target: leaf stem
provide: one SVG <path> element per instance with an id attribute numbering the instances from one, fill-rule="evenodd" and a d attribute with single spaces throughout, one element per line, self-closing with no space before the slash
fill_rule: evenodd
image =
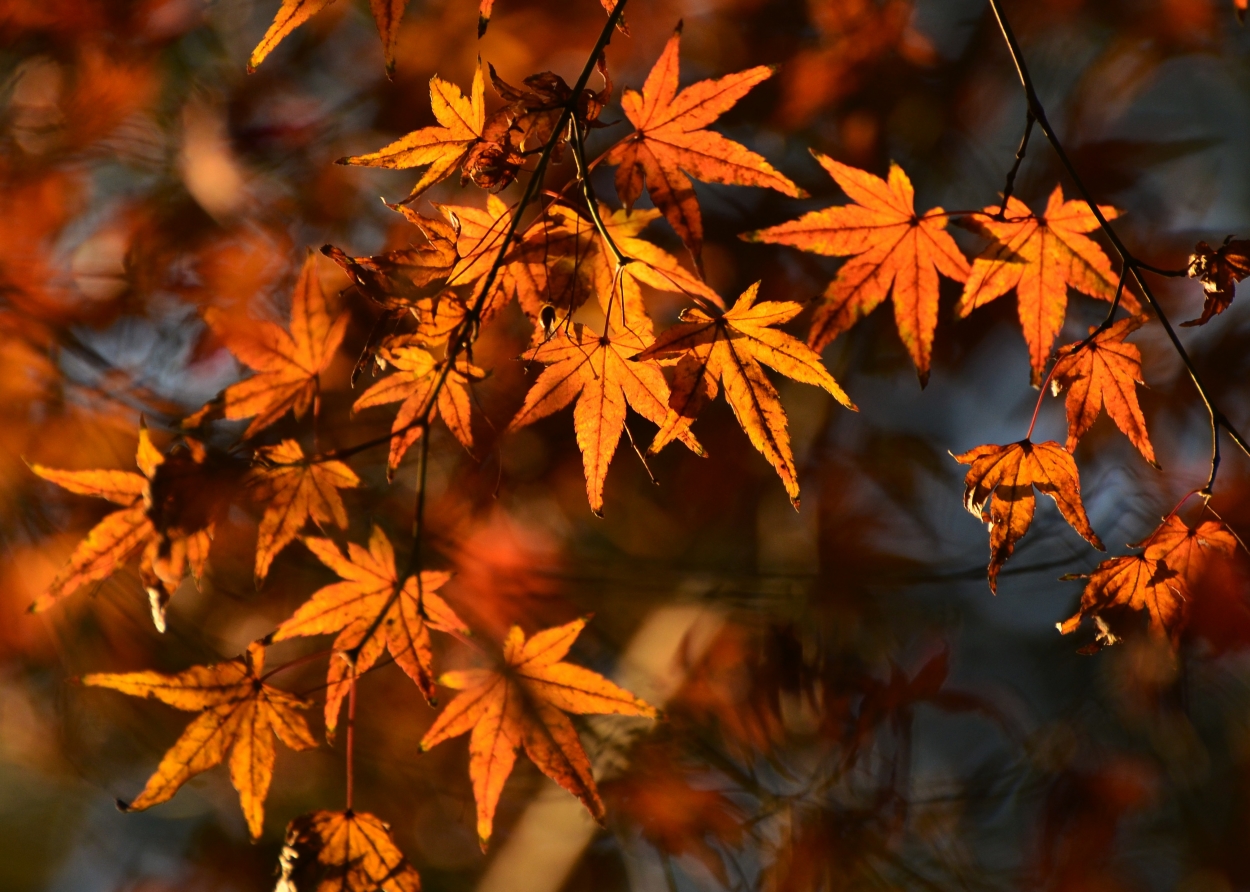
<path id="1" fill-rule="evenodd" d="M 351 668 L 352 672 L 349 691 L 348 713 L 346 741 L 346 811 L 351 812 L 353 808 L 354 780 L 354 749 L 356 702 L 357 698 L 357 682 L 355 660 L 353 659 Z"/>
<path id="2" fill-rule="evenodd" d="M 1170 276 L 1173 271 L 1164 271 L 1141 262 L 1129 251 L 1095 201 L 1046 116 L 1045 109 L 1036 91 L 1017 39 L 1003 10 L 1002 0 L 988 0 L 1017 72 L 1030 111 L 1101 229 L 1118 253 L 1125 268 L 1130 271 L 1151 308 L 1160 322 L 1200 396 L 1210 416 L 1213 441 L 1212 469 L 1206 489 L 1213 487 L 1219 463 L 1218 435 L 1221 427 L 1246 454 L 1250 456 L 1250 445 L 1215 404 L 1202 381 L 1199 373 L 1141 272 L 1148 271 Z"/>
<path id="3" fill-rule="evenodd" d="M 422 424 L 428 425 L 431 412 L 458 356 L 471 345 L 484 306 L 504 265 L 504 260 L 520 229 L 525 210 L 540 192 L 552 154 L 570 120 L 574 117 L 577 101 L 594 71 L 597 63 L 610 41 L 616 25 L 620 20 L 628 0 L 618 0 L 607 20 L 572 90 L 569 101 L 565 104 L 548 140 L 542 149 L 532 174 L 520 199 L 491 266 L 483 278 L 473 305 L 449 338 L 444 366 L 430 391 L 423 409 L 411 423 L 386 435 L 357 445 L 314 457 L 313 462 L 340 459 L 390 441 L 393 437 Z"/>
<path id="4" fill-rule="evenodd" d="M 1040 409 L 1045 396 L 1046 390 L 1058 365 L 1057 359 L 1052 365 L 1041 385 L 1039 394 L 1025 440 L 1031 440 Z"/>

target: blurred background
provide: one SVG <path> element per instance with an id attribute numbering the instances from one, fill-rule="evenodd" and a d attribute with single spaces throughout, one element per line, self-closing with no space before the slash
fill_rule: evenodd
<path id="1" fill-rule="evenodd" d="M 356 806 L 386 819 L 429 890 L 1038 889 L 1219 891 L 1250 888 L 1250 595 L 1245 555 L 1215 568 L 1194 598 L 1193 619 L 1177 656 L 1144 638 L 1085 657 L 1054 625 L 1074 612 L 1081 583 L 1057 579 L 1100 560 L 1047 502 L 990 595 L 985 527 L 961 508 L 963 469 L 947 453 L 1020 439 L 1036 401 L 1012 296 L 955 323 L 956 284 L 945 280 L 931 384 L 922 392 L 885 308 L 836 341 L 823 358 L 862 411 L 849 414 L 816 389 L 781 381 L 804 494 L 800 513 L 720 401 L 696 425 L 710 458 L 668 449 L 653 461 L 658 488 L 625 446 L 608 474 L 603 520 L 590 515 L 569 411 L 501 438 L 538 370 L 518 361 L 530 332 L 518 311 L 487 327 L 474 356 L 493 375 L 477 386 L 476 451 L 471 456 L 440 426 L 433 432 L 429 560 L 457 571 L 446 596 L 475 629 L 534 628 L 595 614 L 571 656 L 666 706 L 658 726 L 594 720 L 581 725 L 603 780 L 610 822 L 600 831 L 523 759 L 505 790 L 490 853 L 478 850 L 463 740 L 420 755 L 417 744 L 435 714 L 394 665 L 371 674 L 360 686 Z M 219 527 L 202 591 L 187 581 L 169 606 L 169 631 L 156 633 L 133 567 L 35 617 L 24 612 L 106 506 L 39 481 L 24 464 L 132 469 L 139 415 L 168 443 L 180 419 L 246 372 L 199 319 L 206 306 L 283 321 L 303 251 L 330 241 L 359 256 L 409 240 L 379 199 L 402 199 L 415 176 L 332 164 L 432 122 L 426 83 L 433 73 L 467 87 L 479 55 L 510 82 L 549 69 L 573 82 L 604 21 L 595 0 L 500 0 L 482 41 L 473 0 L 411 0 L 389 81 L 368 4 L 339 0 L 286 40 L 250 77 L 244 63 L 279 7 L 276 0 L 0 0 L 0 889 L 62 892 L 272 889 L 285 822 L 309 809 L 342 807 L 343 745 L 280 755 L 263 840 L 251 845 L 224 768 L 199 776 L 164 806 L 124 816 L 113 799 L 133 797 L 187 720 L 169 708 L 69 683 L 82 672 L 179 669 L 234 656 L 332 577 L 298 545 L 281 553 L 261 591 L 251 581 L 258 508 L 243 500 Z M 996 202 L 1024 124 L 1025 105 L 986 3 L 976 0 L 630 0 L 629 36 L 615 35 L 606 57 L 616 85 L 638 88 L 672 30 L 683 18 L 682 84 L 766 63 L 780 67 L 719 123 L 810 192 L 808 201 L 754 189 L 697 186 L 708 229 L 706 277 L 727 298 L 762 278 L 764 298 L 808 301 L 821 293 L 839 261 L 736 240 L 736 236 L 845 199 L 807 153 L 811 147 L 881 175 L 896 159 L 916 183 L 918 208 L 974 209 Z M 1005 0 L 1052 120 L 1098 199 L 1122 208 L 1125 242 L 1154 265 L 1181 268 L 1195 240 L 1250 235 L 1250 41 L 1227 0 Z M 1113 554 L 1143 537 L 1208 473 L 1208 418 L 1157 324 L 1135 336 L 1144 353 L 1143 409 L 1164 471 L 1152 470 L 1104 417 L 1076 451 L 1090 520 Z M 1250 428 L 1250 305 L 1244 297 L 1210 325 L 1182 334 L 1225 413 Z M 336 303 L 353 314 L 348 336 L 323 385 L 322 447 L 349 446 L 390 430 L 386 409 L 351 415 L 350 370 L 373 322 L 365 300 L 345 289 Z M 383 453 L 351 459 L 367 486 L 347 493 L 354 542 L 376 521 L 402 541 L 412 517 L 412 462 L 387 487 Z M 1228 444 L 1213 507 L 1244 535 L 1250 532 L 1250 464 Z M 1016 193 L 1038 210 L 1061 177 L 1053 154 L 1036 133 Z M 1201 287 L 1184 278 L 1158 286 L 1174 321 L 1198 315 Z M 1073 294 L 1064 341 L 1080 338 L 1106 306 Z M 321 663 L 281 675 L 284 689 L 319 694 Z M 1038 436 L 1062 439 L 1063 401 L 1046 397 Z M 431 201 L 485 202 L 451 178 L 426 194 Z M 663 325 L 681 308 L 668 295 L 647 296 Z M 270 665 L 325 643 L 275 646 Z M 619 126 L 593 135 L 592 155 L 627 132 Z M 651 236 L 679 254 L 677 237 L 657 224 Z M 327 261 L 321 269 L 336 293 L 349 285 Z M 219 425 L 220 446 L 237 441 L 242 425 Z M 597 171 L 596 189 L 612 201 L 611 171 Z M 272 439 L 304 431 L 287 417 Z M 966 251 L 983 243 L 955 229 Z M 624 120 L 615 99 L 602 119 Z"/>

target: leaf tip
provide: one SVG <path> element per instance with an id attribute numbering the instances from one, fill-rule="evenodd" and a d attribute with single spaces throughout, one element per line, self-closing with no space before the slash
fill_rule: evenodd
<path id="1" fill-rule="evenodd" d="M 131 811 L 131 807 L 129 803 L 119 798 L 115 798 L 115 806 L 119 812 L 128 813 Z"/>
<path id="2" fill-rule="evenodd" d="M 489 18 L 484 16 L 479 15 L 477 30 L 477 36 L 480 40 L 484 35 L 487 29 L 489 22 Z"/>

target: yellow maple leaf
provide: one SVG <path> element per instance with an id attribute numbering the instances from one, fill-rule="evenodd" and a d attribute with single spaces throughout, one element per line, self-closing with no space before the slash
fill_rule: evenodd
<path id="1" fill-rule="evenodd" d="M 653 344 L 633 358 L 639 360 L 677 361 L 668 414 L 649 450 L 656 452 L 687 429 L 704 406 L 717 396 L 719 380 L 731 409 L 754 446 L 775 468 L 796 508 L 799 503 L 799 489 L 785 413 L 778 393 L 761 366 L 761 362 L 797 381 L 821 387 L 852 411 L 856 407 L 823 365 L 819 356 L 800 340 L 773 327 L 791 321 L 803 308 L 796 302 L 757 302 L 758 282 L 744 292 L 729 311 L 715 317 L 700 309 L 683 310 L 680 322 L 661 334 Z"/>
<path id="2" fill-rule="evenodd" d="M 153 484 L 166 458 L 153 444 L 146 426 L 140 428 L 136 462 L 143 474 L 112 470 L 73 471 L 49 468 L 36 464 L 29 465 L 34 473 L 76 494 L 96 496 L 123 506 L 97 523 L 73 552 L 67 564 L 30 606 L 31 612 L 41 612 L 91 582 L 105 579 L 135 554 L 140 555 L 140 577 L 149 594 L 154 623 L 160 632 L 165 630 L 164 607 L 189 568 L 198 585 L 206 564 L 214 526 L 210 519 L 197 530 L 153 522 Z"/>
<path id="3" fill-rule="evenodd" d="M 416 130 L 372 153 L 341 159 L 339 163 L 393 169 L 427 168 L 404 201 L 410 202 L 431 186 L 450 175 L 461 163 L 474 145 L 481 140 L 485 123 L 484 82 L 479 61 L 468 97 L 456 86 L 435 75 L 430 80 L 431 109 L 438 124 Z"/>
<path id="4" fill-rule="evenodd" d="M 82 678 L 83 685 L 111 688 L 133 696 L 154 698 L 181 710 L 200 713 L 171 747 L 139 796 L 129 803 L 118 803 L 126 811 L 140 811 L 170 799 L 190 778 L 223 762 L 229 754 L 230 775 L 253 839 L 263 832 L 264 804 L 271 781 L 275 757 L 274 736 L 296 751 L 316 746 L 303 716 L 296 711 L 307 707 L 304 700 L 263 683 L 264 647 L 254 642 L 243 656 L 223 663 L 194 667 L 174 676 L 150 671 L 117 674 L 97 673 Z"/>
<path id="5" fill-rule="evenodd" d="M 283 0 L 279 10 L 265 34 L 250 56 L 247 67 L 249 73 L 253 72 L 282 40 L 317 13 L 327 7 L 334 0 Z M 400 21 L 410 0 L 370 0 L 370 7 L 383 44 L 386 69 L 389 77 L 393 72 L 395 67 L 395 53 Z"/>
<path id="6" fill-rule="evenodd" d="M 388 480 L 392 477 L 407 450 L 423 435 L 424 427 L 412 424 L 427 410 L 431 411 L 430 421 L 441 415 L 445 424 L 466 450 L 472 451 L 471 400 L 469 385 L 485 376 L 485 371 L 462 361 L 448 371 L 432 407 L 429 403 L 435 387 L 443 376 L 446 360 L 438 361 L 427 351 L 415 346 L 402 346 L 392 349 L 384 349 L 379 354 L 379 361 L 394 368 L 394 372 L 369 388 L 353 405 L 353 412 L 364 408 L 402 401 L 392 426 L 393 434 L 387 468 Z"/>
<path id="7" fill-rule="evenodd" d="M 569 334 L 561 330 L 526 353 L 524 359 L 533 359 L 549 364 L 530 389 L 523 405 L 507 429 L 511 432 L 560 410 L 576 399 L 574 422 L 577 441 L 583 456 L 588 499 L 593 513 L 602 516 L 602 492 L 607 470 L 625 427 L 627 405 L 655 424 L 663 424 L 668 412 L 669 388 L 657 361 L 629 362 L 628 358 L 641 352 L 647 346 L 639 335 L 629 330 L 599 337 L 577 323 Z M 702 456 L 703 449 L 687 429 L 677 435 L 693 451 Z"/>
<path id="8" fill-rule="evenodd" d="M 317 269 L 315 255 L 309 251 L 294 289 L 289 332 L 273 322 L 262 320 L 236 320 L 214 306 L 204 312 L 205 320 L 240 362 L 255 370 L 256 374 L 227 388 L 222 395 L 225 418 L 232 419 L 254 418 L 243 435 L 248 439 L 292 410 L 298 419 L 306 412 L 318 390 L 320 373 L 330 364 L 346 330 L 348 317 L 345 313 L 332 320 Z M 185 421 L 183 426 L 194 426 L 204 419 L 214 403 L 210 404 Z"/>
<path id="9" fill-rule="evenodd" d="M 939 301 L 939 273 L 962 283 L 969 274 L 968 263 L 946 229 L 947 217 L 940 207 L 916 214 L 912 184 L 901 167 L 892 163 L 887 180 L 846 165 L 813 151 L 814 157 L 855 203 L 810 212 L 795 220 L 741 236 L 751 241 L 788 245 L 819 254 L 850 257 L 827 288 L 814 316 L 808 343 L 818 352 L 866 316 L 892 294 L 895 323 L 923 385 L 928 382 Z"/>
<path id="10" fill-rule="evenodd" d="M 343 579 L 319 590 L 276 630 L 271 639 L 275 642 L 297 637 L 337 633 L 328 669 L 325 714 L 327 736 L 333 738 L 341 706 L 354 678 L 369 670 L 388 647 L 397 664 L 413 679 L 428 700 L 434 699 L 430 629 L 467 634 L 469 630 L 436 591 L 451 577 L 447 572 L 427 571 L 401 579 L 397 575 L 393 547 L 383 531 L 375 525 L 367 549 L 350 542 L 346 556 L 330 539 L 306 537 L 303 543 L 327 566 Z"/>
<path id="11" fill-rule="evenodd" d="M 308 520 L 320 524 L 333 522 L 343 530 L 348 526 L 347 513 L 338 489 L 358 487 L 360 480 L 347 465 L 338 461 L 307 461 L 299 444 L 293 440 L 283 440 L 279 445 L 259 448 L 256 454 L 261 466 L 253 470 L 250 480 L 255 497 L 265 505 L 258 532 L 256 551 L 255 574 L 258 581 L 264 580 L 274 557 L 298 535 Z"/>
<path id="12" fill-rule="evenodd" d="M 597 820 L 603 821 L 604 810 L 586 754 L 568 714 L 613 714 L 655 717 L 655 709 L 599 674 L 562 660 L 586 623 L 580 619 L 565 625 L 541 631 L 528 639 L 517 625 L 510 629 L 503 643 L 503 664 L 497 669 L 470 669 L 444 673 L 438 683 L 461 691 L 441 712 L 420 743 L 422 751 L 471 731 L 469 768 L 477 807 L 477 831 L 483 850 L 491 835 L 494 813 L 505 782 L 514 767 L 517 751 L 522 748 L 541 771 L 579 798 Z"/>
<path id="13" fill-rule="evenodd" d="M 621 99 L 622 109 L 637 131 L 609 151 L 605 163 L 618 166 L 615 177 L 617 192 L 626 208 L 631 208 L 646 187 L 655 206 L 660 209 L 696 259 L 700 255 L 703 241 L 703 221 L 690 176 L 705 182 L 770 188 L 795 198 L 806 194 L 759 155 L 707 128 L 758 84 L 772 76 L 772 67 L 760 66 L 717 79 L 703 80 L 678 91 L 680 27 L 671 37 L 645 81 L 641 93 L 627 89 Z"/>

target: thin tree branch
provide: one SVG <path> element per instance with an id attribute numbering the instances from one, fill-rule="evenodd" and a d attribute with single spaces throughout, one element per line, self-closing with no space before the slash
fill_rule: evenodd
<path id="1" fill-rule="evenodd" d="M 1001 222 L 1005 220 L 1006 211 L 1009 201 L 1013 194 L 1017 175 L 1026 154 L 1028 144 L 1036 119 L 1031 109 L 1026 112 L 1026 123 L 1021 141 L 1017 150 L 1014 162 L 1007 175 L 1005 186 L 1003 191 L 1001 205 L 995 219 Z"/>
<path id="2" fill-rule="evenodd" d="M 1142 273 L 1148 271 L 1170 276 L 1173 271 L 1164 271 L 1141 262 L 1129 251 L 1101 210 L 1071 160 L 1046 115 L 1044 107 L 1038 96 L 1018 42 L 1002 8 L 1002 0 L 988 0 L 992 9 L 1020 80 L 1030 112 L 1043 132 L 1101 229 L 1118 253 L 1125 268 L 1130 271 L 1151 308 L 1160 322 L 1204 403 L 1210 417 L 1214 443 L 1211 475 L 1208 482 L 1208 490 L 1213 485 L 1219 462 L 1218 434 L 1221 427 L 1246 454 L 1250 456 L 1250 445 L 1215 404 L 1202 381 L 1199 373 Z"/>

